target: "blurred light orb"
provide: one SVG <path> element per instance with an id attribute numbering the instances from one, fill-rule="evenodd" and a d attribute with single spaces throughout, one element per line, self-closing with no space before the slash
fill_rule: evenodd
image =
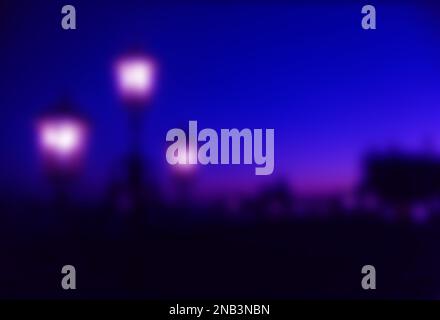
<path id="1" fill-rule="evenodd" d="M 38 128 L 39 143 L 43 154 L 54 160 L 68 160 L 80 156 L 83 152 L 87 135 L 87 129 L 84 123 L 77 119 L 69 118 L 47 117 L 39 121 Z"/>
<path id="2" fill-rule="evenodd" d="M 128 102 L 133 102 L 142 103 L 148 98 L 152 91 L 154 84 L 155 65 L 148 57 L 141 55 L 128 55 L 120 58 L 115 65 L 115 75 L 118 92 L 122 99 Z"/>
<path id="3" fill-rule="evenodd" d="M 197 165 L 192 163 L 195 163 L 197 158 L 197 154 L 188 148 L 187 152 L 179 152 L 177 156 L 178 158 L 178 162 L 176 166 L 174 166 L 177 171 L 181 173 L 186 173 L 191 172 L 195 169 Z"/>

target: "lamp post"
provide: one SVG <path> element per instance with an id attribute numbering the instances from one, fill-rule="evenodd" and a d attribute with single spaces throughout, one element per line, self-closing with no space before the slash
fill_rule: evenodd
<path id="1" fill-rule="evenodd" d="M 179 209 L 188 210 L 191 204 L 192 196 L 192 191 L 194 187 L 195 178 L 197 171 L 197 165 L 193 164 L 197 158 L 197 153 L 195 153 L 190 149 L 188 144 L 187 144 L 184 152 L 180 152 L 178 155 L 178 163 L 172 167 L 172 175 L 174 182 L 175 202 L 176 200 Z"/>
<path id="2" fill-rule="evenodd" d="M 128 159 L 128 181 L 134 209 L 137 211 L 141 210 L 143 201 L 142 197 L 143 185 L 143 169 L 141 152 L 142 144 L 142 117 L 143 113 L 151 99 L 155 83 L 154 84 L 156 69 L 156 65 L 152 58 L 141 52 L 137 51 L 132 51 L 123 55 L 116 60 L 114 67 L 114 74 L 117 93 L 122 103 L 126 108 L 128 112 L 131 135 L 131 153 Z"/>
<path id="3" fill-rule="evenodd" d="M 38 118 L 36 126 L 38 143 L 40 154 L 43 161 L 44 171 L 55 190 L 55 196 L 56 204 L 63 209 L 67 200 L 67 189 L 71 182 L 77 175 L 81 169 L 83 160 L 85 154 L 88 137 L 88 125 L 86 121 L 73 111 L 72 105 L 69 102 L 65 101 L 58 104 L 52 109 Z"/>

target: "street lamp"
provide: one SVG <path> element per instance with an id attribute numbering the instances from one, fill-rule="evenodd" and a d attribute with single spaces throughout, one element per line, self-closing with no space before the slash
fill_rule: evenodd
<path id="1" fill-rule="evenodd" d="M 88 137 L 88 126 L 86 121 L 74 112 L 72 106 L 67 102 L 62 102 L 49 111 L 38 118 L 36 124 L 36 128 L 37 142 L 45 171 L 50 181 L 55 189 L 57 204 L 64 205 L 67 195 L 67 189 L 73 179 L 81 169 L 86 149 Z"/>
<path id="2" fill-rule="evenodd" d="M 188 147 L 184 152 L 179 152 L 178 156 L 178 160 L 177 164 L 172 167 L 176 170 L 176 174 L 186 175 L 190 174 L 195 170 L 197 165 L 193 163 L 195 163 L 197 158 L 197 154 L 195 153 Z"/>
<path id="3" fill-rule="evenodd" d="M 136 211 L 141 211 L 144 201 L 144 183 L 143 179 L 144 171 L 144 167 L 142 163 L 142 129 L 143 125 L 142 120 L 142 114 L 146 106 L 151 100 L 155 85 L 156 65 L 152 58 L 140 51 L 132 51 L 121 56 L 115 61 L 113 70 L 116 89 L 118 95 L 123 104 L 127 109 L 131 134 L 132 151 L 128 158 L 128 183 L 132 200 L 132 204 Z"/>
<path id="4" fill-rule="evenodd" d="M 171 176 L 173 184 L 174 199 L 179 207 L 183 210 L 188 210 L 191 204 L 193 190 L 197 172 L 197 165 L 195 164 L 197 157 L 197 152 L 198 151 L 194 152 L 187 143 L 185 150 L 179 150 L 179 153 L 177 155 L 178 159 L 177 164 L 171 166 Z"/>
<path id="5" fill-rule="evenodd" d="M 127 107 L 129 115 L 129 120 L 131 129 L 133 154 L 139 158 L 141 151 L 142 112 L 147 103 L 149 102 L 154 88 L 155 81 L 156 65 L 152 58 L 145 54 L 139 51 L 132 51 L 123 55 L 116 60 L 114 66 L 114 74 L 116 89 L 119 96 L 123 104 Z"/>

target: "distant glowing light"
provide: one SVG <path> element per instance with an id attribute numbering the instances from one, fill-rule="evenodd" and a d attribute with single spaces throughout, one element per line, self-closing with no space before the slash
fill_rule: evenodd
<path id="1" fill-rule="evenodd" d="M 130 101 L 142 102 L 143 100 L 147 99 L 151 92 L 154 84 L 154 75 L 155 67 L 153 62 L 146 57 L 142 56 L 128 56 L 122 58 L 116 62 L 115 70 L 116 82 L 119 93 L 123 99 Z"/>
<path id="2" fill-rule="evenodd" d="M 186 152 L 179 152 L 177 156 L 178 160 L 178 164 L 174 167 L 180 172 L 188 172 L 194 170 L 196 166 L 194 163 L 196 163 L 197 154 L 191 150 L 188 147 L 189 151 L 188 149 Z"/>
<path id="3" fill-rule="evenodd" d="M 38 131 L 40 146 L 44 154 L 52 158 L 60 160 L 67 159 L 78 156 L 82 153 L 85 144 L 87 132 L 85 125 L 80 120 L 65 118 L 47 118 L 40 121 L 38 125 Z"/>

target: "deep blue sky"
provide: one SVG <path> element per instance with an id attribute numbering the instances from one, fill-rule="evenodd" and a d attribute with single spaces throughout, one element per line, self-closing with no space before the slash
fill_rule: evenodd
<path id="1" fill-rule="evenodd" d="M 268 1 L 204 4 L 198 1 L 181 4 L 174 3 L 146 5 L 139 1 L 70 1 L 77 9 L 77 31 L 63 31 L 60 26 L 62 2 L 24 2 L 8 0 L 0 21 L 1 50 L 0 55 L 1 85 L 0 103 L 2 118 L 0 147 L 2 159 L 0 171 L 3 182 L 22 188 L 35 188 L 40 180 L 34 145 L 33 119 L 64 92 L 69 92 L 92 122 L 92 140 L 85 176 L 89 185 L 98 188 L 116 168 L 127 147 L 127 131 L 124 111 L 116 99 L 111 80 L 111 65 L 114 58 L 134 44 L 139 44 L 154 54 L 160 64 L 159 90 L 146 116 L 148 127 L 144 133 L 144 149 L 162 181 L 166 181 L 168 168 L 165 159 L 165 136 L 168 129 L 187 125 L 188 120 L 198 120 L 200 127 L 225 128 L 275 128 L 275 171 L 273 177 L 254 177 L 254 166 L 200 168 L 200 187 L 205 190 L 243 189 L 282 177 L 299 191 L 337 190 L 355 184 L 359 175 L 362 155 L 372 148 L 386 148 L 391 145 L 410 150 L 422 150 L 428 142 L 440 151 L 440 58 L 439 6 L 391 2 L 377 5 L 378 14 L 377 31 L 363 31 L 360 26 L 362 3 L 336 2 L 331 6 L 321 1 L 312 4 L 283 1 L 273 4 Z"/>

